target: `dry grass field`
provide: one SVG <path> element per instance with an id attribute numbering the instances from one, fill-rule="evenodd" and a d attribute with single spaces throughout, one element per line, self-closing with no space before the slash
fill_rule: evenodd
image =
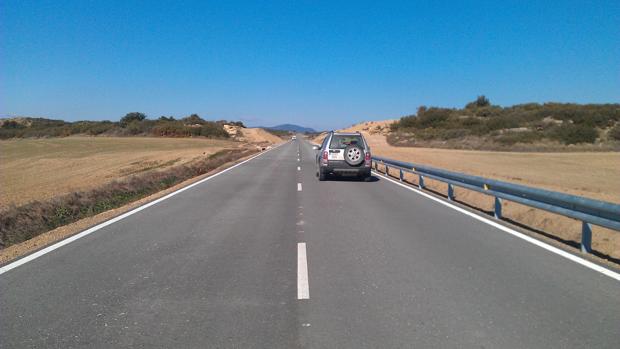
<path id="1" fill-rule="evenodd" d="M 386 143 L 385 132 L 372 132 L 377 126 L 384 127 L 390 121 L 365 123 L 353 126 L 345 131 L 359 131 L 364 133 L 374 155 L 386 157 L 430 166 L 475 175 L 597 199 L 616 203 L 620 203 L 620 152 L 578 152 L 570 153 L 504 152 L 459 150 L 407 147 L 396 147 Z M 573 244 L 580 241 L 580 223 L 574 220 L 509 202 L 504 205 L 504 214 L 506 218 L 540 230 Z M 620 233 L 594 226 L 593 247 L 602 254 L 620 260 Z M 485 195 L 461 189 L 456 189 L 457 199 L 487 211 L 492 209 L 493 199 Z M 432 190 L 445 194 L 447 185 L 427 179 L 426 183 Z M 318 137 L 314 142 L 320 142 L 323 137 Z M 410 177 L 411 182 L 417 182 L 416 178 Z"/>
<path id="2" fill-rule="evenodd" d="M 107 182 L 133 174 L 162 169 L 189 162 L 197 158 L 207 156 L 225 148 L 235 148 L 243 145 L 238 142 L 200 138 L 101 137 L 81 137 L 38 139 L 17 139 L 0 141 L 0 209 L 13 205 L 19 206 L 34 200 L 45 200 L 58 195 L 80 190 L 95 188 Z"/>

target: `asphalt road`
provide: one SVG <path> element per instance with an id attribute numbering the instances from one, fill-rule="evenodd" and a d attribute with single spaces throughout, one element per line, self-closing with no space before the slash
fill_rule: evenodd
<path id="1" fill-rule="evenodd" d="M 63 348 L 83 347 L 94 348 L 142 347 L 183 348 L 407 348 L 443 347 L 466 348 L 618 348 L 620 341 L 620 282 L 376 176 L 374 182 L 338 181 L 318 182 L 315 175 L 313 150 L 307 142 L 290 142 L 203 183 L 0 275 L 0 348 L 48 347 Z"/>

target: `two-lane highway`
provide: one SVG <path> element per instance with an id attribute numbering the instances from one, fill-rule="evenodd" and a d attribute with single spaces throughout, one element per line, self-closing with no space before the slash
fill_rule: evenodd
<path id="1" fill-rule="evenodd" d="M 281 348 L 519 347 L 538 348 L 561 347 L 617 347 L 620 342 L 620 282 L 587 268 L 376 176 L 372 182 L 340 180 L 320 182 L 315 178 L 314 151 L 306 141 L 289 142 L 223 174 L 0 275 L 0 348 L 34 347 L 232 347 Z"/>

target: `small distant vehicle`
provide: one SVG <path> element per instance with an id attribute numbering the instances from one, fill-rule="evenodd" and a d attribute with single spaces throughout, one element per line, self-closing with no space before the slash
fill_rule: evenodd
<path id="1" fill-rule="evenodd" d="M 295 140 L 298 138 L 295 136 L 296 135 L 292 136 L 292 138 L 290 139 Z"/>
<path id="2" fill-rule="evenodd" d="M 314 146 L 313 149 L 318 150 L 316 157 L 317 175 L 319 181 L 325 181 L 330 175 L 345 176 L 353 176 L 366 181 L 370 180 L 371 176 L 371 165 L 372 161 L 370 149 L 365 139 L 361 133 L 348 133 L 331 131 L 325 138 L 320 146 Z"/>

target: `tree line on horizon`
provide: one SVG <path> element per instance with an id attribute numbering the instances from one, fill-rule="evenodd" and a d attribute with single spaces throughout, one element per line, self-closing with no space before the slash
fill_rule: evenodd
<path id="1" fill-rule="evenodd" d="M 503 107 L 491 104 L 488 98 L 483 95 L 461 108 L 449 108 L 420 106 L 415 114 L 402 117 L 390 127 L 401 135 L 408 135 L 422 141 L 439 140 L 447 141 L 474 137 L 485 138 L 504 145 L 511 145 L 517 143 L 533 143 L 545 140 L 557 141 L 566 145 L 584 143 L 594 143 L 598 140 L 620 141 L 620 104 L 530 103 Z"/>
<path id="2" fill-rule="evenodd" d="M 81 121 L 71 122 L 42 118 L 15 118 L 3 120 L 0 126 L 0 139 L 39 137 L 63 137 L 80 134 L 90 135 L 127 136 L 191 137 L 199 136 L 211 138 L 228 138 L 229 134 L 223 129 L 225 124 L 244 127 L 243 122 L 222 120 L 216 121 L 208 121 L 195 114 L 178 119 L 172 116 L 162 116 L 155 120 L 147 118 L 146 114 L 138 112 L 129 112 L 117 122 L 105 120 L 101 121 Z"/>

